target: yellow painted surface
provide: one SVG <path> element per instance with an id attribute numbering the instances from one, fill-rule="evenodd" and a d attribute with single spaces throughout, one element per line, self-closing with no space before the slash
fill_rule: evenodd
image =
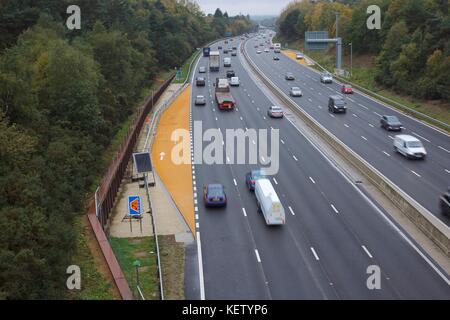
<path id="1" fill-rule="evenodd" d="M 152 162 L 161 180 L 164 184 L 195 237 L 195 226 L 193 196 L 193 192 L 191 162 L 189 135 L 189 123 L 190 95 L 191 89 L 189 85 L 174 101 L 161 116 L 152 149 Z M 176 129 L 185 129 L 187 132 L 187 152 L 185 155 L 187 160 L 179 165 L 173 160 L 171 155 L 177 143 L 171 140 L 172 134 Z M 160 153 L 164 153 L 163 158 Z"/>
<path id="2" fill-rule="evenodd" d="M 285 50 L 281 51 L 282 53 L 290 58 L 295 61 L 301 64 L 305 65 L 305 61 L 304 57 L 303 59 L 296 59 L 296 53 L 292 51 L 288 51 Z"/>

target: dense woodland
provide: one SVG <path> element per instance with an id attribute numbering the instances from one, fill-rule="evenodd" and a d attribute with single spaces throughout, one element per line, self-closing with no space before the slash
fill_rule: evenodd
<path id="1" fill-rule="evenodd" d="M 294 2 L 287 6 L 278 19 L 277 25 L 282 39 L 287 41 L 304 39 L 304 31 L 328 31 L 329 35 L 335 35 L 335 11 L 340 12 L 339 34 L 343 39 L 344 45 L 352 41 L 354 54 L 372 54 L 376 56 L 376 74 L 375 79 L 379 84 L 390 87 L 399 92 L 421 98 L 450 100 L 450 27 L 449 0 L 385 0 L 339 1 L 332 2 L 326 1 L 317 1 L 313 3 L 306 0 Z M 366 10 L 369 5 L 378 5 L 381 10 L 381 30 L 369 30 L 366 26 L 366 21 L 368 17 Z"/>
<path id="2" fill-rule="evenodd" d="M 86 201 L 107 164 L 101 161 L 103 153 L 121 125 L 131 114 L 142 97 L 143 89 L 151 85 L 153 79 L 159 72 L 181 66 L 196 48 L 229 32 L 238 34 L 249 31 L 253 26 L 247 16 L 230 17 L 218 9 L 214 15 L 205 16 L 194 3 L 171 0 L 20 0 L 2 0 L 0 4 L 0 254 L 0 298 L 7 299 L 65 298 L 66 267 L 77 262 L 72 260 L 76 237 L 73 226 L 74 216 L 84 213 Z M 66 9 L 72 3 L 81 7 L 81 30 L 70 31 L 65 27 Z"/>

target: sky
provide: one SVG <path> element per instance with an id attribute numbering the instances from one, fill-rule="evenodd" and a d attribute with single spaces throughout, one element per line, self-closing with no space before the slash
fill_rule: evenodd
<path id="1" fill-rule="evenodd" d="M 278 15 L 285 6 L 293 0 L 196 0 L 202 9 L 206 14 L 215 12 L 216 8 L 220 8 L 223 12 L 227 11 L 229 15 L 236 15 L 240 13 L 245 15 L 250 13 L 250 16 L 255 15 Z"/>

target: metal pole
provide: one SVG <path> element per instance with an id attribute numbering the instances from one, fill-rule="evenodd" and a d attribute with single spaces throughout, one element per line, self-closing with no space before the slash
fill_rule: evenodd
<path id="1" fill-rule="evenodd" d="M 161 300 L 164 300 L 163 279 L 162 276 L 162 271 L 160 257 L 159 246 L 154 215 L 152 211 L 151 210 L 152 206 L 151 205 L 151 201 L 149 193 L 147 178 L 147 173 L 144 173 L 145 184 L 147 197 L 149 206 L 150 214 L 152 221 L 153 230 L 155 239 L 155 243 L 157 255 L 158 271 L 160 283 L 160 286 Z"/>
<path id="2" fill-rule="evenodd" d="M 352 43 L 349 43 L 350 49 L 350 76 L 352 76 Z"/>
<path id="3" fill-rule="evenodd" d="M 337 12 L 339 11 L 335 12 L 336 18 L 336 38 L 338 38 L 339 21 L 339 12 Z"/>

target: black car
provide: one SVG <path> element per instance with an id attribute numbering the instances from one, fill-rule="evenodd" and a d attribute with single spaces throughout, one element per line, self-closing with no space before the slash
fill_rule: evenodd
<path id="1" fill-rule="evenodd" d="M 285 79 L 288 80 L 295 80 L 295 79 L 294 75 L 290 72 L 287 72 L 285 76 Z"/>
<path id="2" fill-rule="evenodd" d="M 218 49 L 221 50 L 222 48 L 222 46 L 218 46 Z"/>
<path id="3" fill-rule="evenodd" d="M 201 77 L 197 77 L 196 80 L 196 85 L 199 86 L 205 86 L 206 82 L 205 84 L 205 78 Z"/>
<path id="4" fill-rule="evenodd" d="M 229 50 L 228 49 L 224 49 L 223 52 L 224 54 L 228 54 Z"/>
<path id="5" fill-rule="evenodd" d="M 274 56 L 273 59 L 274 60 L 278 61 L 279 60 L 281 59 L 277 56 Z"/>
<path id="6" fill-rule="evenodd" d="M 447 192 L 443 194 L 440 198 L 440 204 L 441 212 L 442 214 L 450 217 L 450 187 L 449 187 Z"/>
<path id="7" fill-rule="evenodd" d="M 226 73 L 227 78 L 235 77 L 235 72 L 232 70 L 228 70 Z"/>
<path id="8" fill-rule="evenodd" d="M 258 170 L 253 170 L 250 172 L 246 174 L 246 184 L 249 190 L 254 191 L 255 187 L 255 183 L 257 179 L 265 178 L 266 176 L 264 170 L 260 169 Z"/>
<path id="9" fill-rule="evenodd" d="M 346 103 L 341 95 L 334 95 L 329 97 L 328 110 L 333 113 L 340 112 L 346 113 Z"/>
<path id="10" fill-rule="evenodd" d="M 380 120 L 381 127 L 387 130 L 391 130 L 400 131 L 402 130 L 402 125 L 396 116 L 391 116 L 383 115 L 381 119 Z"/>

